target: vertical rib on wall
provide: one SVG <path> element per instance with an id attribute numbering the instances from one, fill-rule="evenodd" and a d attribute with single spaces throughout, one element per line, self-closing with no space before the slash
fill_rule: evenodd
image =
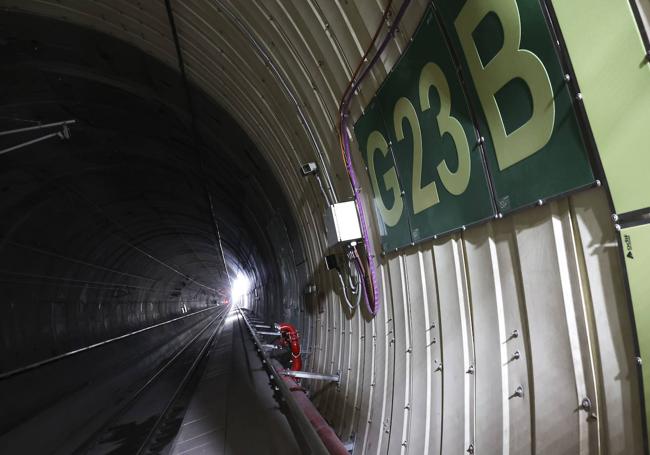
<path id="1" fill-rule="evenodd" d="M 476 453 L 641 453 L 642 447 L 638 395 L 629 319 L 613 230 L 603 189 L 594 189 L 481 226 L 445 240 L 430 242 L 386 258 L 380 266 L 386 305 L 374 321 L 364 321 L 357 312 L 349 322 L 335 297 L 325 302 L 325 330 L 316 331 L 315 345 L 325 349 L 310 367 L 319 371 L 342 371 L 341 388 L 314 383 L 311 387 L 319 405 L 341 435 L 348 435 L 346 419 L 335 409 L 350 409 L 350 397 L 346 390 L 350 381 L 361 381 L 364 393 L 358 414 L 355 453 L 463 453 L 472 445 Z M 364 351 L 364 368 L 348 368 L 350 352 Z M 342 320 L 357 333 L 349 339 L 340 331 Z M 586 398 L 591 404 L 589 411 L 581 405 Z M 354 343 L 349 350 L 343 341 Z"/>

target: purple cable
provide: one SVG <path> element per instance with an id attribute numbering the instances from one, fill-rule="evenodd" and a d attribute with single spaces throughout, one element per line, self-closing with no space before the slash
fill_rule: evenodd
<path id="1" fill-rule="evenodd" d="M 377 280 L 377 272 L 373 261 L 375 257 L 373 253 L 374 249 L 368 231 L 365 214 L 359 195 L 359 186 L 357 177 L 353 167 L 352 162 L 349 137 L 347 133 L 347 113 L 349 105 L 353 95 L 362 81 L 377 62 L 392 37 L 408 6 L 411 0 L 405 0 L 402 4 L 395 19 L 370 63 L 366 67 L 347 92 L 341 105 L 341 127 L 344 141 L 344 149 L 346 160 L 346 166 L 351 182 L 360 220 L 362 235 L 368 255 L 368 266 L 374 298 L 372 304 L 368 294 L 364 274 L 360 274 L 363 284 L 366 308 L 373 317 L 378 313 L 380 308 L 381 296 Z"/>

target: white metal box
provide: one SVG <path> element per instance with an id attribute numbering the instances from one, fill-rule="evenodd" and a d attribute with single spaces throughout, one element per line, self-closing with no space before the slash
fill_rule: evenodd
<path id="1" fill-rule="evenodd" d="M 361 238 L 361 232 L 357 210 L 355 201 L 349 201 L 334 204 L 329 206 L 326 210 L 325 216 L 326 236 L 328 248 L 347 242 L 355 241 Z"/>

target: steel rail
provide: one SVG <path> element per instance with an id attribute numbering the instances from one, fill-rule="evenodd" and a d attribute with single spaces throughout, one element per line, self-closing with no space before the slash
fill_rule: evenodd
<path id="1" fill-rule="evenodd" d="M 174 353 L 172 357 L 168 360 L 134 392 L 113 412 L 106 422 L 105 422 L 87 439 L 79 447 L 75 449 L 74 453 L 79 455 L 88 453 L 92 449 L 93 445 L 106 430 L 135 403 L 142 393 L 143 393 L 167 370 L 206 330 L 221 318 L 222 322 L 229 311 L 224 311 L 219 315 L 215 316 L 213 320 L 209 322 L 195 335 L 186 343 Z"/>
<path id="2" fill-rule="evenodd" d="M 71 351 L 52 357 L 9 371 L 4 373 L 0 374 L 0 380 L 2 380 L 28 371 L 62 359 L 68 357 L 129 337 L 185 318 L 187 318 L 209 310 L 213 310 L 220 307 L 212 307 L 201 310 L 166 321 L 159 323 L 131 332 L 106 340 L 96 343 Z"/>
<path id="3" fill-rule="evenodd" d="M 220 317 L 220 322 L 216 324 L 212 333 L 197 355 L 192 364 L 184 376 L 160 415 L 140 446 L 137 455 L 145 453 L 152 439 L 161 425 L 167 418 L 169 411 L 176 402 L 183 391 L 196 371 L 200 362 L 204 359 L 209 347 L 211 346 L 216 335 L 222 327 L 226 317 L 230 311 L 225 311 Z M 215 320 L 219 318 L 218 316 Z"/>
<path id="4" fill-rule="evenodd" d="M 281 397 L 288 410 L 288 419 L 292 429 L 297 439 L 305 444 L 302 450 L 309 449 L 304 453 L 327 455 L 329 452 L 318 434 L 295 400 L 287 385 L 284 381 L 271 362 L 253 328 L 241 308 L 236 307 L 245 324 L 255 344 L 258 355 L 262 358 L 262 362 Z"/>

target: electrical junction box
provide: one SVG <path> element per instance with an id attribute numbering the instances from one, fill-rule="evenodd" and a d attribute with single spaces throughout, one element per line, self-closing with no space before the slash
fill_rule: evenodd
<path id="1" fill-rule="evenodd" d="M 361 237 L 361 232 L 359 220 L 355 201 L 350 201 L 333 204 L 329 206 L 326 211 L 324 219 L 327 233 L 326 238 L 328 247 L 333 247 L 340 244 L 359 240 Z"/>

